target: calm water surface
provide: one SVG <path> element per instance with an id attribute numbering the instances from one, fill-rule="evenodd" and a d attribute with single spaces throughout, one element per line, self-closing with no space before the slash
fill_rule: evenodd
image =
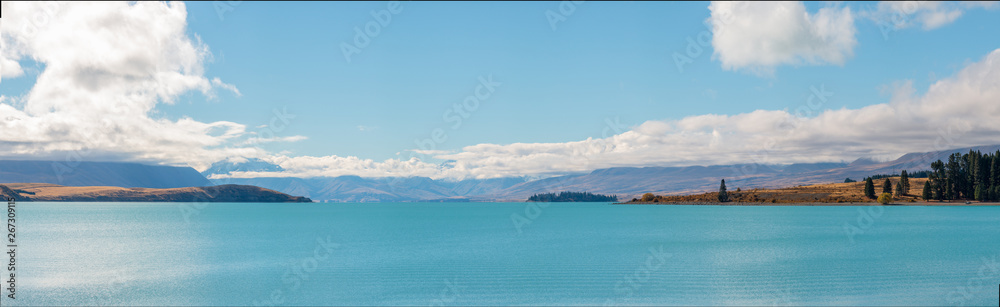
<path id="1" fill-rule="evenodd" d="M 1000 280 L 1000 207 L 846 207 L 615 206 L 604 203 L 557 203 L 541 207 L 523 203 L 241 204 L 86 203 L 18 203 L 18 299 L 3 298 L 2 305 L 593 305 L 997 305 Z"/>

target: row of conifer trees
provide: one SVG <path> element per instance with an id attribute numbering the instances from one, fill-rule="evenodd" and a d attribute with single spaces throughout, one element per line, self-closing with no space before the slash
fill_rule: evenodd
<path id="1" fill-rule="evenodd" d="M 948 161 L 939 160 L 931 163 L 931 170 L 927 176 L 928 180 L 924 186 L 920 196 L 926 200 L 959 200 L 1000 201 L 1000 149 L 996 152 L 984 154 L 979 151 L 972 151 L 964 154 L 954 153 L 949 156 Z M 897 196 L 908 195 L 910 188 L 908 173 L 904 170 L 900 175 L 900 179 L 894 187 L 887 177 L 881 186 L 883 193 L 889 193 Z M 865 179 L 864 192 L 865 196 L 872 199 L 877 198 L 874 180 L 870 177 Z"/>

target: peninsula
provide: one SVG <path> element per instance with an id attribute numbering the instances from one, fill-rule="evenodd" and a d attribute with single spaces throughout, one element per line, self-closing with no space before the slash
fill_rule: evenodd
<path id="1" fill-rule="evenodd" d="M 199 187 L 169 188 L 160 189 L 152 188 L 129 188 L 106 186 L 66 186 L 44 183 L 9 183 L 0 186 L 0 196 L 14 198 L 19 201 L 78 202 L 279 202 L 283 203 L 294 202 L 313 202 L 307 197 L 294 196 L 268 189 L 247 185 L 223 185 Z"/>

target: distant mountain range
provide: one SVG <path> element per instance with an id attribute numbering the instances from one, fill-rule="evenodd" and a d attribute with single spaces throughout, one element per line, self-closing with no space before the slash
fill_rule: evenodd
<path id="1" fill-rule="evenodd" d="M 213 185 L 206 178 L 194 169 L 189 167 L 158 166 L 135 163 L 107 162 L 39 161 L 0 160 L 0 183 L 47 183 L 68 186 L 102 186 L 160 188 L 199 187 Z"/>
<path id="2" fill-rule="evenodd" d="M 256 158 L 252 158 L 242 162 L 235 162 L 221 161 L 213 163 L 210 167 L 201 173 L 203 175 L 207 177 L 217 174 L 228 174 L 234 172 L 246 172 L 250 171 L 265 172 L 279 172 L 284 170 L 281 166 L 269 163 Z"/>
<path id="3" fill-rule="evenodd" d="M 1000 149 L 1000 145 L 993 145 L 920 153 L 909 153 L 893 161 L 881 162 L 863 158 L 850 163 L 819 163 L 780 165 L 743 164 L 736 165 L 675 167 L 625 167 L 601 169 L 584 174 L 574 174 L 529 181 L 524 178 L 468 179 L 460 181 L 436 180 L 424 177 L 398 178 L 364 178 L 352 176 L 305 178 L 280 178 L 212 179 L 215 184 L 225 183 L 255 185 L 294 195 L 303 195 L 318 201 L 355 202 L 427 201 L 524 201 L 532 194 L 565 191 L 576 191 L 618 195 L 622 199 L 630 199 L 648 192 L 664 195 L 691 194 L 717 190 L 721 179 L 726 179 L 730 189 L 743 188 L 775 188 L 811 184 L 843 182 L 847 178 L 858 180 L 871 175 L 897 173 L 901 170 L 916 171 L 929 169 L 930 162 L 940 159 L 945 161 L 950 153 L 974 151 L 993 152 Z M 228 168 L 249 171 L 261 171 L 278 167 L 261 161 L 253 161 L 253 166 L 264 169 L 254 169 L 248 164 L 233 164 Z M 218 169 L 226 169 L 226 165 L 218 165 Z"/>
<path id="4" fill-rule="evenodd" d="M 294 195 L 302 195 L 318 201 L 351 202 L 388 202 L 411 201 L 490 201 L 489 195 L 497 194 L 508 188 L 526 182 L 525 178 L 470 179 L 459 181 L 436 180 L 425 177 L 393 178 L 364 178 L 356 176 L 341 176 L 339 177 L 292 178 L 247 178 L 213 179 L 212 182 L 218 184 L 235 184 L 260 186 Z"/>
<path id="5" fill-rule="evenodd" d="M 536 180 L 521 177 L 488 179 L 438 180 L 422 177 L 396 178 L 365 178 L 354 176 L 302 178 L 227 178 L 207 180 L 206 176 L 226 174 L 236 171 L 256 171 L 275 172 L 284 171 L 281 167 L 261 160 L 251 159 L 237 163 L 220 161 L 201 173 L 189 167 L 156 166 L 133 163 L 99 162 L 78 162 L 75 166 L 65 162 L 0 160 L 0 183 L 45 183 L 66 186 L 102 186 L 154 188 L 200 187 L 225 184 L 253 185 L 292 195 L 303 196 L 319 201 L 352 202 L 445 201 L 523 201 L 533 194 L 568 191 L 618 195 L 620 199 L 630 199 L 648 192 L 663 195 L 691 194 L 717 190 L 721 179 L 726 179 L 729 189 L 774 188 L 811 184 L 843 182 L 845 178 L 860 180 L 867 176 L 878 174 L 894 174 L 904 169 L 911 171 L 927 170 L 931 161 L 946 160 L 951 153 L 975 150 L 990 152 L 1000 150 L 1000 144 L 922 153 L 911 153 L 889 162 L 859 159 L 851 163 L 819 163 L 780 165 L 758 165 L 754 164 L 676 167 L 624 167 L 600 169 L 587 173 L 566 175 Z"/>

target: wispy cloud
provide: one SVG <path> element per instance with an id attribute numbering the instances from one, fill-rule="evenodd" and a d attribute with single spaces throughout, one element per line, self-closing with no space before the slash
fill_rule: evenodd
<path id="1" fill-rule="evenodd" d="M 951 23 L 961 17 L 966 10 L 984 8 L 989 9 L 998 8 L 998 2 L 992 1 L 954 2 L 925 1 L 882 1 L 873 9 L 862 11 L 862 15 L 885 26 L 891 27 L 896 30 L 903 29 L 919 25 L 923 30 L 932 30 Z"/>

